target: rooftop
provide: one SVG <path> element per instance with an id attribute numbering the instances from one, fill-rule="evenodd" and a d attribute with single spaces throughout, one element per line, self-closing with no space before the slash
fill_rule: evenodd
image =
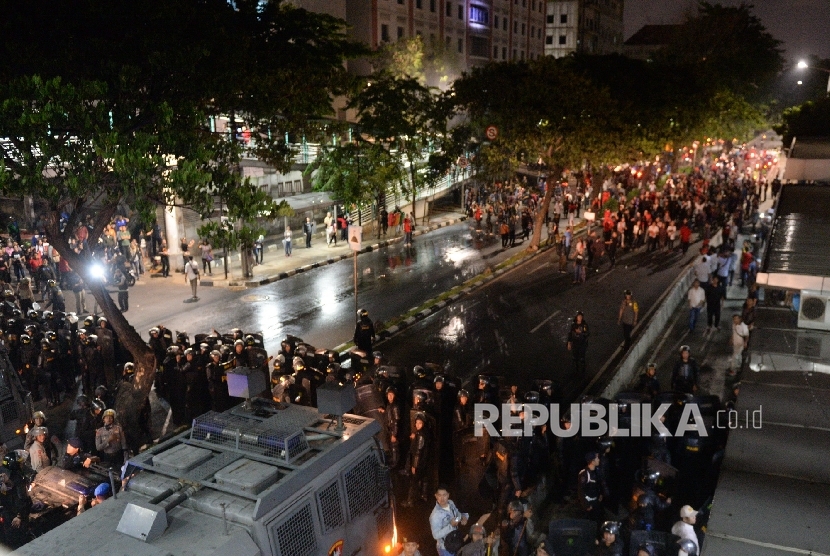
<path id="1" fill-rule="evenodd" d="M 830 159 L 830 137 L 796 137 L 794 145 L 789 154 L 789 158 L 802 159 L 814 159 L 823 160 Z"/>
<path id="2" fill-rule="evenodd" d="M 660 46 L 669 44 L 680 26 L 675 24 L 667 25 L 646 25 L 641 28 L 624 43 L 625 46 Z"/>

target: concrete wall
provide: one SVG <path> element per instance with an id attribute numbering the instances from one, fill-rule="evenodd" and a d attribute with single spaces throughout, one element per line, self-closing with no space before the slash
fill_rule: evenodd
<path id="1" fill-rule="evenodd" d="M 693 264 L 699 257 L 695 257 L 676 279 L 655 310 L 637 326 L 634 333 L 639 333 L 641 328 L 645 328 L 631 347 L 615 371 L 612 378 L 603 391 L 601 396 L 612 400 L 618 392 L 625 391 L 642 370 L 638 364 L 652 349 L 656 342 L 669 326 L 669 322 L 678 310 L 686 310 L 687 304 L 687 295 L 694 279 Z M 721 243 L 721 234 L 719 229 L 710 242 L 711 248 L 717 248 Z"/>

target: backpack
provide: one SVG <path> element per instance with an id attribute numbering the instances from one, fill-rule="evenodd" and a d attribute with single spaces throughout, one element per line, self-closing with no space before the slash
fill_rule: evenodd
<path id="1" fill-rule="evenodd" d="M 457 553 L 464 545 L 465 536 L 461 530 L 457 529 L 452 531 L 444 537 L 444 549 L 452 554 Z"/>

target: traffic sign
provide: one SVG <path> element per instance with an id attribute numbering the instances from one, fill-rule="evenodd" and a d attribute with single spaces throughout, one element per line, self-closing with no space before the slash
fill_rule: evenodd
<path id="1" fill-rule="evenodd" d="M 361 247 L 362 237 L 362 226 L 348 225 L 348 231 L 349 245 L 352 251 L 360 251 Z"/>
<path id="2" fill-rule="evenodd" d="M 486 128 L 485 133 L 486 138 L 490 140 L 495 140 L 498 136 L 498 130 L 496 126 L 492 125 L 491 125 Z"/>
<path id="3" fill-rule="evenodd" d="M 458 159 L 457 164 L 460 168 L 467 168 L 469 164 L 469 160 L 464 156 L 460 156 Z"/>

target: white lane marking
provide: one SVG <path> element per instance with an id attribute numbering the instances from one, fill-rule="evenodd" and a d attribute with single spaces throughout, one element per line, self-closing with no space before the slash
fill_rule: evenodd
<path id="1" fill-rule="evenodd" d="M 549 262 L 545 262 L 533 270 L 528 273 L 528 274 L 532 274 L 541 269 L 545 267 L 550 266 L 550 264 Z"/>
<path id="2" fill-rule="evenodd" d="M 534 333 L 540 328 L 554 317 L 560 313 L 561 313 L 561 310 L 557 310 L 538 325 L 533 329 L 530 332 L 531 334 Z"/>

